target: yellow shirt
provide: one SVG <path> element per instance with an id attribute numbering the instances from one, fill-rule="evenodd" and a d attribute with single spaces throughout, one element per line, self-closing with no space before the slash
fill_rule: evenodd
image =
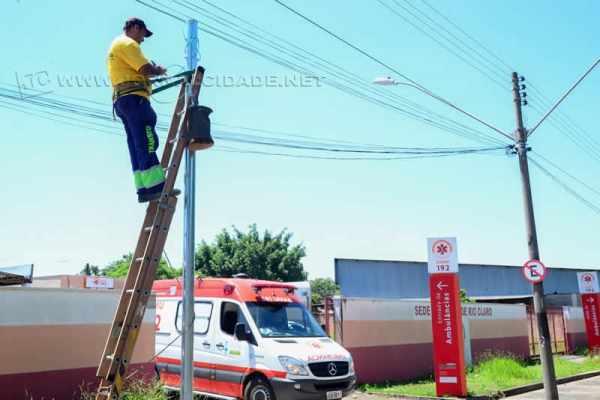
<path id="1" fill-rule="evenodd" d="M 145 76 L 138 72 L 142 66 L 150 62 L 144 56 L 138 43 L 125 35 L 121 35 L 114 39 L 109 49 L 107 63 L 109 77 L 112 83 L 113 87 L 123 82 L 131 81 L 138 82 L 142 82 L 147 85 L 148 93 L 141 91 L 130 93 L 148 98 L 151 91 L 151 86 L 148 80 Z"/>

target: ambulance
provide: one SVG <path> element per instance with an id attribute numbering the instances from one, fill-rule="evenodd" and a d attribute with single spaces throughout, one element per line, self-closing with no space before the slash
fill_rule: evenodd
<path id="1" fill-rule="evenodd" d="M 338 400 L 354 391 L 356 381 L 353 361 L 349 352 L 329 338 L 295 294 L 296 288 L 293 284 L 238 278 L 196 279 L 194 285 L 195 299 L 193 385 L 194 393 L 217 399 L 270 400 Z M 156 296 L 156 350 L 159 354 L 156 359 L 156 367 L 161 381 L 168 390 L 178 391 L 180 386 L 183 306 L 182 301 L 183 288 L 181 280 L 159 280 L 154 283 L 153 290 Z"/>

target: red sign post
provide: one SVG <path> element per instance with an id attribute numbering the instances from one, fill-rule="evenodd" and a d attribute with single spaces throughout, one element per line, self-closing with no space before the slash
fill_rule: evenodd
<path id="1" fill-rule="evenodd" d="M 597 272 L 593 271 L 577 272 L 578 286 L 580 291 L 585 324 L 586 334 L 588 341 L 588 347 L 591 353 L 600 353 L 600 285 Z"/>
<path id="2" fill-rule="evenodd" d="M 600 352 L 600 294 L 596 293 L 590 293 L 588 294 L 582 294 L 582 304 L 584 316 L 586 332 L 588 341 L 588 347 L 592 353 Z"/>
<path id="3" fill-rule="evenodd" d="M 458 264 L 456 250 L 456 240 L 452 238 L 428 239 L 429 255 L 429 282 L 431 302 L 432 331 L 433 341 L 434 371 L 436 386 L 436 392 L 438 396 L 450 395 L 457 396 L 467 396 L 467 388 L 464 355 L 464 342 L 462 324 L 462 315 L 459 290 Z"/>

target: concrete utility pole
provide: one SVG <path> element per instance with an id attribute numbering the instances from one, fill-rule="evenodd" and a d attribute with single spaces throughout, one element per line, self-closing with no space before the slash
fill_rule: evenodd
<path id="1" fill-rule="evenodd" d="M 182 364 L 180 393 L 182 400 L 193 400 L 193 380 L 194 318 L 194 266 L 195 244 L 195 154 L 186 147 L 185 154 L 184 215 L 184 264 L 183 279 L 184 283 L 182 337 Z M 197 67 L 198 59 L 198 20 L 188 20 L 188 27 L 186 51 L 187 70 L 193 70 Z M 186 107 L 191 106 L 190 102 L 194 101 L 191 95 L 191 82 L 186 87 Z"/>
<path id="2" fill-rule="evenodd" d="M 523 196 L 529 255 L 530 259 L 540 260 L 534 213 L 527 155 L 527 132 L 523 125 L 522 108 L 522 101 L 520 91 L 518 74 L 513 72 L 512 77 L 517 129 L 515 139 L 522 181 Z M 543 282 L 533 284 L 534 311 L 539 334 L 540 356 L 542 366 L 545 395 L 546 400 L 559 400 L 558 394 L 548 323 L 544 299 Z"/>

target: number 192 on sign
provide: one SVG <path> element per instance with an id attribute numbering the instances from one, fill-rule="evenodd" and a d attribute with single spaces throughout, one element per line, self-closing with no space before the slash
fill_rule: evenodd
<path id="1" fill-rule="evenodd" d="M 450 272 L 450 265 L 448 264 L 436 264 L 436 271 L 439 272 Z"/>

